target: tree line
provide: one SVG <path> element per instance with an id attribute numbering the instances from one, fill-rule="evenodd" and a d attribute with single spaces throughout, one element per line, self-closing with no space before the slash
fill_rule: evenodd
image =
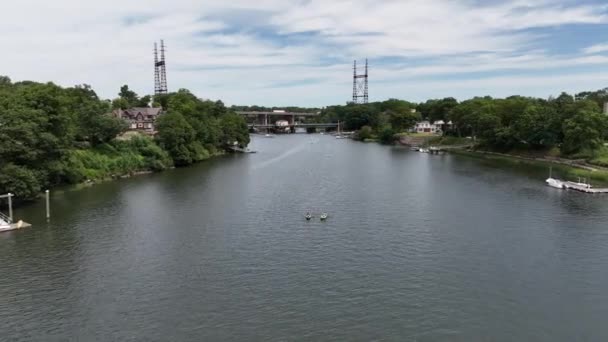
<path id="1" fill-rule="evenodd" d="M 185 89 L 159 97 L 146 96 L 140 97 L 126 86 L 122 87 L 118 97 L 112 101 L 101 99 L 89 85 L 81 85 L 65 88 L 52 83 L 22 82 L 12 82 L 7 76 L 0 76 L 0 193 L 14 193 L 19 200 L 32 200 L 44 189 L 66 183 L 75 183 L 148 170 L 156 171 L 174 166 L 183 166 L 203 160 L 222 151 L 235 143 L 244 147 L 250 142 L 246 122 L 238 115 L 218 101 L 201 100 Z M 126 122 L 109 114 L 115 108 L 145 107 L 151 105 L 163 106 L 165 112 L 157 119 L 156 126 L 158 133 L 155 138 L 139 135 L 129 138 L 117 138 L 129 128 Z"/>
<path id="2" fill-rule="evenodd" d="M 317 120 L 325 122 L 343 122 L 345 129 L 357 130 L 365 136 L 376 135 L 382 142 L 392 143 L 396 133 L 406 132 L 414 126 L 417 121 L 425 119 L 431 121 L 442 120 L 453 124 L 452 129 L 445 134 L 472 138 L 482 145 L 496 150 L 529 149 L 543 150 L 557 148 L 564 156 L 590 156 L 603 147 L 603 143 L 608 136 L 608 117 L 602 112 L 603 104 L 608 101 L 608 89 L 585 92 L 574 95 L 563 93 L 556 98 L 543 99 L 530 97 L 516 96 L 500 99 L 489 97 L 477 97 L 460 102 L 453 98 L 435 99 L 420 103 L 413 103 L 395 99 L 367 104 L 350 104 L 325 108 Z"/>

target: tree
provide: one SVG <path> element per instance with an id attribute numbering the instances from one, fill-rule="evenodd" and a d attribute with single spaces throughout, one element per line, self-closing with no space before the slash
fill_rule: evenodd
<path id="1" fill-rule="evenodd" d="M 119 97 L 119 98 L 125 100 L 128 104 L 128 108 L 135 107 L 139 105 L 140 101 L 138 96 L 135 92 L 130 90 L 128 86 L 129 85 L 124 85 L 120 88 Z"/>
<path id="2" fill-rule="evenodd" d="M 360 140 L 364 140 L 372 138 L 373 132 L 372 128 L 369 126 L 364 126 L 359 130 L 358 135 L 358 139 Z"/>
<path id="3" fill-rule="evenodd" d="M 442 99 L 428 100 L 424 103 L 422 103 L 417 106 L 417 110 L 421 113 L 422 117 L 426 118 L 432 122 L 436 121 L 441 120 L 447 121 L 453 109 L 458 105 L 458 101 L 453 98 L 449 97 Z"/>
<path id="4" fill-rule="evenodd" d="M 608 122 L 606 116 L 594 111 L 582 110 L 576 114 L 570 119 L 566 120 L 563 125 L 564 140 L 562 148 L 565 153 L 573 153 L 580 152 L 584 150 L 591 150 L 596 149 L 601 146 L 608 130 Z"/>
<path id="5" fill-rule="evenodd" d="M 189 165 L 196 161 L 201 160 L 204 149 L 196 140 L 196 132 L 185 119 L 182 114 L 175 112 L 171 112 L 158 118 L 156 124 L 158 132 L 157 138 L 162 148 L 168 151 L 172 157 L 176 165 L 180 166 Z"/>
<path id="6" fill-rule="evenodd" d="M 232 113 L 234 114 L 226 114 L 221 118 L 222 130 L 222 141 L 228 144 L 236 141 L 240 147 L 244 147 L 248 145 L 250 141 L 247 124 L 242 116 Z"/>
<path id="7" fill-rule="evenodd" d="M 113 100 L 112 101 L 111 105 L 112 109 L 124 109 L 122 110 L 128 109 L 131 107 L 129 103 L 126 99 L 121 98 L 117 98 Z"/>
<path id="8" fill-rule="evenodd" d="M 41 191 L 41 185 L 35 172 L 23 166 L 20 166 L 10 163 L 0 168 L 0 193 L 13 193 L 18 199 L 25 200 L 32 200 L 36 198 Z"/>
<path id="9" fill-rule="evenodd" d="M 124 120 L 107 115 L 97 115 L 89 117 L 88 121 L 88 125 L 85 131 L 90 143 L 94 146 L 102 143 L 106 143 L 110 141 L 120 134 L 126 131 L 129 125 Z"/>
<path id="10" fill-rule="evenodd" d="M 419 113 L 413 113 L 409 111 L 397 112 L 389 112 L 390 122 L 393 129 L 400 132 L 408 130 L 416 124 L 421 118 Z"/>
<path id="11" fill-rule="evenodd" d="M 149 107 L 152 97 L 149 95 L 148 95 L 141 97 L 138 101 L 138 102 L 136 106 L 139 107 Z"/>

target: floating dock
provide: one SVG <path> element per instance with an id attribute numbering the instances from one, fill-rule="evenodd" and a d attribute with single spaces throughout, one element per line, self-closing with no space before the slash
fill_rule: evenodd
<path id="1" fill-rule="evenodd" d="M 603 194 L 608 193 L 608 188 L 594 188 L 587 184 L 577 183 L 568 181 L 564 181 L 566 182 L 563 182 L 563 187 L 568 190 L 573 190 L 585 193 L 594 194 Z"/>

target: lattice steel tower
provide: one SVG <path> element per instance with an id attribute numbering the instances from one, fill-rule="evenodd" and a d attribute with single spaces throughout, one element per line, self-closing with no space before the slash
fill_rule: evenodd
<path id="1" fill-rule="evenodd" d="M 357 60 L 354 61 L 353 74 L 353 103 L 360 104 L 360 103 L 367 104 L 369 99 L 368 92 L 368 61 L 366 58 L 365 67 L 365 73 L 361 75 L 357 74 Z"/>
<path id="2" fill-rule="evenodd" d="M 161 39 L 160 61 L 158 57 L 158 50 L 157 45 L 158 44 L 154 43 L 154 51 L 155 81 L 155 95 L 168 94 L 166 73 L 165 50 L 164 41 Z"/>

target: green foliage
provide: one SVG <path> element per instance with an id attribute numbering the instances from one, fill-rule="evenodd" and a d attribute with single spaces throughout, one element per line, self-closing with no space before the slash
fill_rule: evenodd
<path id="1" fill-rule="evenodd" d="M 574 101 L 572 96 L 562 93 L 559 97 L 545 100 L 515 96 L 506 99 L 476 98 L 462 102 L 453 109 L 449 117 L 454 123 L 458 135 L 470 135 L 481 139 L 484 144 L 497 150 L 508 150 L 516 148 L 539 149 L 548 149 L 559 146 L 566 155 L 574 155 L 586 150 L 590 151 L 600 147 L 608 133 L 608 123 L 606 117 L 600 112 L 600 108 L 596 102 L 589 100 Z"/>
<path id="2" fill-rule="evenodd" d="M 183 115 L 178 112 L 171 112 L 162 116 L 157 120 L 156 125 L 158 132 L 157 138 L 160 144 L 173 158 L 176 165 L 180 166 L 190 164 L 199 160 L 197 154 L 202 146 L 196 141 L 196 132 L 186 120 Z"/>
<path id="3" fill-rule="evenodd" d="M 393 144 L 395 140 L 395 131 L 390 127 L 385 127 L 380 130 L 379 135 L 379 139 L 382 144 Z"/>
<path id="4" fill-rule="evenodd" d="M 181 88 L 178 92 L 166 95 L 162 99 L 165 103 L 169 114 L 163 116 L 157 125 L 159 143 L 170 152 L 176 161 L 176 165 L 187 165 L 208 158 L 211 151 L 230 146 L 235 142 L 242 147 L 247 146 L 250 141 L 247 125 L 245 119 L 225 107 L 221 101 L 211 101 L 199 99 L 187 90 Z M 178 142 L 173 134 L 180 138 Z"/>
<path id="5" fill-rule="evenodd" d="M 365 141 L 367 139 L 371 139 L 373 136 L 373 129 L 369 126 L 364 126 L 359 130 L 358 135 L 358 139 L 361 140 Z"/>
<path id="6" fill-rule="evenodd" d="M 0 168 L 0 189 L 2 189 L 2 193 L 7 193 L 9 192 L 15 195 L 17 199 L 28 200 L 36 198 L 41 191 L 41 185 L 35 172 L 24 166 L 20 166 L 10 163 Z"/>
<path id="7" fill-rule="evenodd" d="M 76 183 L 88 180 L 94 180 L 110 178 L 122 175 L 143 171 L 160 171 L 168 168 L 172 166 L 172 161 L 168 153 L 155 144 L 151 138 L 143 136 L 136 136 L 131 139 L 126 141 L 114 141 L 110 143 L 100 145 L 92 149 L 79 149 L 71 150 L 67 159 L 65 174 L 65 180 L 71 183 Z"/>
<path id="8" fill-rule="evenodd" d="M 455 99 L 450 97 L 450 98 L 428 100 L 424 103 L 419 104 L 416 108 L 419 113 L 425 118 L 432 122 L 439 120 L 447 121 L 454 108 L 458 105 L 458 101 Z"/>
<path id="9" fill-rule="evenodd" d="M 129 89 L 128 85 L 124 85 L 120 88 L 119 97 L 119 98 L 123 100 L 128 104 L 127 108 L 133 107 L 137 107 L 139 105 L 140 101 L 140 100 L 137 94 Z"/>
<path id="10" fill-rule="evenodd" d="M 109 115 L 95 115 L 90 117 L 86 120 L 87 124 L 83 129 L 91 144 L 92 145 L 96 145 L 109 142 L 122 132 L 127 131 L 128 125 L 124 120 L 113 117 Z"/>
<path id="11" fill-rule="evenodd" d="M 63 88 L 51 83 L 20 82 L 12 83 L 9 78 L 0 76 L 0 193 L 14 192 L 19 200 L 34 199 L 40 190 L 61 183 L 71 183 L 106 178 L 148 170 L 159 171 L 175 165 L 184 165 L 205 159 L 225 146 L 227 141 L 236 141 L 244 147 L 250 142 L 244 119 L 234 114 L 220 102 L 201 101 L 186 90 L 153 99 L 172 109 L 170 113 L 159 118 L 159 141 L 165 149 L 158 145 L 150 137 L 136 136 L 126 141 L 119 141 L 114 138 L 128 127 L 125 122 L 110 115 L 112 108 L 127 108 L 131 106 L 146 106 L 151 100 L 150 96 L 140 97 L 126 86 L 121 87 L 120 98 L 112 102 L 99 99 L 95 92 L 87 85 Z"/>
<path id="12" fill-rule="evenodd" d="M 602 146 L 604 137 L 608 131 L 608 119 L 602 114 L 594 111 L 582 110 L 569 119 L 564 122 L 563 127 L 564 141 L 561 149 L 566 153 L 572 153 L 586 149 L 593 150 Z"/>
<path id="13" fill-rule="evenodd" d="M 386 101 L 367 104 L 356 104 L 350 103 L 344 106 L 333 106 L 325 108 L 317 118 L 318 122 L 343 122 L 345 130 L 360 130 L 364 127 L 368 127 L 362 135 L 368 138 L 361 138 L 361 131 L 358 135 L 361 140 L 369 139 L 374 136 L 384 137 L 379 139 L 385 143 L 393 143 L 393 134 L 401 132 L 408 131 L 421 117 L 419 113 L 415 111 L 416 105 L 406 101 L 394 99 L 390 99 Z"/>

